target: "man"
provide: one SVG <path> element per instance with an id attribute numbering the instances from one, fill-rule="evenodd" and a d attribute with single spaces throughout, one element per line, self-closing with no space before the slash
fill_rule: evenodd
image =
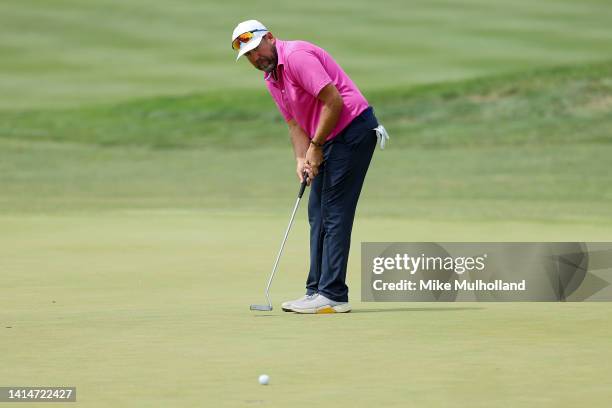
<path id="1" fill-rule="evenodd" d="M 257 20 L 248 20 L 237 25 L 232 34 L 232 48 L 238 52 L 237 59 L 244 55 L 254 67 L 264 72 L 264 80 L 280 112 L 287 122 L 297 164 L 296 171 L 301 183 L 307 174 L 307 182 L 311 187 L 308 208 L 310 228 L 310 269 L 306 284 L 306 295 L 296 300 L 282 303 L 283 310 L 301 313 L 336 313 L 349 312 L 351 308 L 348 302 L 348 288 L 345 282 L 352 227 L 356 206 L 378 137 L 383 148 L 388 136 L 383 127 L 379 125 L 371 107 L 353 82 L 327 52 L 312 44 L 302 41 L 282 41 L 276 38 Z"/>

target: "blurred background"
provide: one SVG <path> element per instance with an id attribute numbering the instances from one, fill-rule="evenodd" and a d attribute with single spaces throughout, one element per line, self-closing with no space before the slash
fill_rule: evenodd
<path id="1" fill-rule="evenodd" d="M 498 1 L 383 1 L 375 5 L 366 1 L 290 1 L 270 4 L 248 1 L 225 3 L 189 0 L 168 1 L 60 0 L 4 0 L 1 6 L 1 106 L 6 109 L 66 107 L 124 101 L 139 97 L 247 90 L 263 91 L 261 76 L 243 61 L 235 64 L 230 44 L 232 30 L 238 22 L 251 18 L 259 19 L 281 39 L 305 39 L 326 47 L 364 91 L 410 87 L 418 84 L 457 80 L 533 68 L 605 60 L 610 54 L 610 7 L 607 1 L 588 1 L 556 0 L 504 2 Z"/>
<path id="2" fill-rule="evenodd" d="M 141 208 L 254 208 L 267 211 L 293 191 L 295 182 L 286 128 L 263 84 L 261 73 L 253 69 L 246 60 L 235 62 L 229 43 L 234 24 L 250 17 L 262 20 L 281 39 L 306 39 L 328 49 L 361 88 L 392 135 L 391 149 L 378 156 L 362 207 L 364 214 L 439 218 L 490 217 L 501 219 L 608 219 L 610 194 L 607 159 L 610 136 L 610 50 L 612 9 L 603 1 L 468 1 L 354 2 L 287 2 L 268 6 L 245 1 L 226 4 L 195 1 L 7 1 L 0 4 L 0 140 L 3 144 L 1 208 L 6 211 Z"/>

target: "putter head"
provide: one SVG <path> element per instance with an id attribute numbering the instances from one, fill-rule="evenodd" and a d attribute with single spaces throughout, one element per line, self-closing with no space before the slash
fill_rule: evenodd
<path id="1" fill-rule="evenodd" d="M 250 310 L 253 311 L 271 311 L 273 310 L 272 306 L 268 305 L 250 305 Z"/>

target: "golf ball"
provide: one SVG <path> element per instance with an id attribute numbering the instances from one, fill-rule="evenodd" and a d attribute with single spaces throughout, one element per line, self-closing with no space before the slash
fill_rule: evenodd
<path id="1" fill-rule="evenodd" d="M 265 374 L 263 374 L 259 376 L 259 383 L 262 385 L 268 385 L 269 381 L 269 376 Z"/>

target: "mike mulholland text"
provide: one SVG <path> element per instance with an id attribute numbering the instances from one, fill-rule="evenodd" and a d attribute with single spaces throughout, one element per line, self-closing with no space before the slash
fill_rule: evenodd
<path id="1" fill-rule="evenodd" d="M 452 290 L 487 291 L 523 291 L 527 288 L 525 280 L 517 282 L 506 282 L 502 280 L 495 280 L 491 282 L 487 282 L 480 280 L 476 280 L 471 282 L 466 280 L 456 280 L 452 283 L 433 279 L 434 280 L 419 280 L 418 282 L 406 280 L 402 280 L 395 282 L 384 282 L 381 280 L 374 280 L 372 284 L 374 290 L 379 291 L 448 291 Z"/>

